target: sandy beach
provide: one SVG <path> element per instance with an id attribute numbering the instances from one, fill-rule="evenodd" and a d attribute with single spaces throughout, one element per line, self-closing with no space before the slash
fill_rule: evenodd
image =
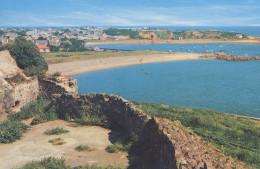
<path id="1" fill-rule="evenodd" d="M 71 62 L 54 64 L 50 64 L 49 67 L 48 74 L 52 74 L 56 72 L 61 72 L 63 76 L 64 75 L 66 76 L 78 74 L 86 72 L 112 68 L 125 66 L 141 64 L 146 64 L 150 63 L 163 62 L 173 61 L 184 60 L 189 60 L 202 59 L 199 57 L 203 54 L 195 53 L 175 53 L 171 54 L 167 54 L 147 55 L 130 56 L 116 57 L 106 58 L 90 60 L 75 61 Z"/>

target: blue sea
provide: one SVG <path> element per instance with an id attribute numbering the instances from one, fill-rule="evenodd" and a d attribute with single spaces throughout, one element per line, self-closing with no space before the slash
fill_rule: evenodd
<path id="1" fill-rule="evenodd" d="M 147 102 L 188 107 L 203 108 L 220 112 L 256 117 L 260 118 L 260 61 L 238 61 L 234 62 L 215 60 L 192 60 L 188 61 L 176 61 L 164 63 L 159 63 L 130 66 L 90 72 L 72 76 L 78 80 L 80 93 L 102 92 L 106 93 L 119 95 L 129 100 L 141 102 Z M 260 45 L 240 44 L 218 44 L 215 43 L 211 44 L 145 44 L 111 45 L 99 45 L 99 47 L 104 48 L 127 50 L 144 50 L 167 51 L 171 50 L 175 52 L 192 52 L 201 53 L 206 50 L 213 52 L 223 52 L 235 55 L 244 56 L 260 56 Z"/>
<path id="2" fill-rule="evenodd" d="M 234 55 L 243 56 L 260 56 L 260 44 L 236 44 L 216 43 L 193 43 L 189 44 L 122 44 L 102 45 L 95 45 L 101 48 L 111 49 L 128 50 L 142 50 L 163 51 L 167 51 L 177 52 L 198 53 L 206 53 L 223 52 Z"/>

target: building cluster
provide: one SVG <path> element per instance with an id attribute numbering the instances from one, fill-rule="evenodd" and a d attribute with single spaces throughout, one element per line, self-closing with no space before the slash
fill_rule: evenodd
<path id="1" fill-rule="evenodd" d="M 71 43 L 69 39 L 85 40 L 83 41 L 90 40 L 99 40 L 106 36 L 103 32 L 104 28 L 97 28 L 89 26 L 85 27 L 77 28 L 68 28 L 64 27 L 60 28 L 0 28 L 1 33 L 0 36 L 0 44 L 6 44 L 10 42 L 13 42 L 18 36 L 22 36 L 27 40 L 29 40 L 35 43 L 39 48 L 41 52 L 49 52 L 49 47 L 47 46 L 60 46 L 61 43 Z"/>

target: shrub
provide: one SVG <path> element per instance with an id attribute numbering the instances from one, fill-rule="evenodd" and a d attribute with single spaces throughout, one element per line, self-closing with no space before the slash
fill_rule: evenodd
<path id="1" fill-rule="evenodd" d="M 47 142 L 51 143 L 53 145 L 62 145 L 67 143 L 62 139 L 60 138 L 55 138 L 57 139 L 52 139 Z"/>
<path id="2" fill-rule="evenodd" d="M 76 147 L 75 150 L 78 151 L 90 151 L 94 150 L 87 145 L 80 145 Z"/>
<path id="3" fill-rule="evenodd" d="M 35 161 L 30 163 L 19 169 L 122 169 L 124 168 L 109 166 L 105 167 L 101 166 L 92 166 L 94 165 L 88 166 L 90 165 L 85 166 L 71 167 L 67 165 L 66 164 L 64 158 L 58 158 L 50 157 L 45 159 L 44 159 L 40 161 Z"/>
<path id="4" fill-rule="evenodd" d="M 23 133 L 26 131 L 27 127 L 27 126 L 23 124 L 19 121 L 12 121 L 8 120 L 0 124 L 0 143 L 11 143 L 21 138 Z"/>
<path id="5" fill-rule="evenodd" d="M 81 125 L 85 125 L 100 126 L 105 128 L 109 128 L 110 124 L 108 122 L 97 115 L 84 115 L 80 118 L 78 118 L 74 120 L 74 122 L 79 123 Z"/>
<path id="6" fill-rule="evenodd" d="M 25 81 L 25 78 L 18 73 L 18 74 L 10 78 L 6 78 L 5 80 L 10 83 L 19 83 Z"/>
<path id="7" fill-rule="evenodd" d="M 55 73 L 50 76 L 58 77 L 62 74 L 59 72 L 55 72 Z"/>
<path id="8" fill-rule="evenodd" d="M 45 72 L 48 70 L 48 66 L 45 60 L 39 51 L 38 47 L 32 42 L 30 41 L 28 41 L 22 37 L 19 37 L 15 39 L 15 43 L 9 47 L 9 50 L 12 57 L 16 60 L 17 64 L 20 68 L 24 70 L 24 73 L 28 76 L 37 76 L 40 78 L 46 77 L 45 76 Z"/>
<path id="9" fill-rule="evenodd" d="M 129 151 L 130 147 L 131 147 L 131 143 L 125 145 L 121 143 L 117 142 L 115 144 L 107 146 L 106 149 L 107 152 L 111 153 L 115 153 L 121 151 L 121 152 L 125 152 Z"/>
<path id="10" fill-rule="evenodd" d="M 32 162 L 30 163 L 21 168 L 22 169 L 70 169 L 70 167 L 66 166 L 65 161 L 63 158 L 59 159 L 52 157 L 48 157 L 50 158 L 47 158 L 41 161 L 37 162 L 38 161 Z"/>
<path id="11" fill-rule="evenodd" d="M 59 127 L 58 127 L 51 129 L 44 132 L 44 134 L 49 135 L 57 135 L 65 133 L 68 133 L 69 131 Z"/>

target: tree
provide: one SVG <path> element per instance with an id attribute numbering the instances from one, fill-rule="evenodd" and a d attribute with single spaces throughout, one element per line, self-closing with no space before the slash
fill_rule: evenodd
<path id="1" fill-rule="evenodd" d="M 40 78 L 46 77 L 45 76 L 45 74 L 48 69 L 48 66 L 45 60 L 39 51 L 38 47 L 32 42 L 30 41 L 28 41 L 22 37 L 19 37 L 15 39 L 15 43 L 12 45 L 11 45 L 9 49 L 10 53 L 12 56 L 16 61 L 18 66 L 19 67 L 24 70 L 24 73 L 28 76 L 37 76 Z"/>
<path id="2" fill-rule="evenodd" d="M 0 36 L 5 34 L 6 33 L 2 30 L 0 30 Z"/>

